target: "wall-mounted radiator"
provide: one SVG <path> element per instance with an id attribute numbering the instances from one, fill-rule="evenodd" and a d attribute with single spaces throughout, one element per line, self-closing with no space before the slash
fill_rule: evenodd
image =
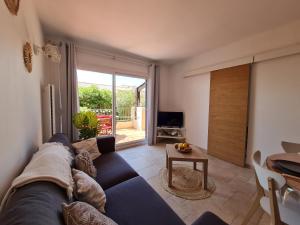
<path id="1" fill-rule="evenodd" d="M 44 111 L 43 109 L 44 115 L 44 122 L 45 120 L 44 127 L 44 139 L 47 140 L 56 133 L 55 114 L 55 90 L 54 85 L 50 84 L 49 84 L 45 87 L 44 91 L 43 102 L 44 103 L 43 105 Z"/>

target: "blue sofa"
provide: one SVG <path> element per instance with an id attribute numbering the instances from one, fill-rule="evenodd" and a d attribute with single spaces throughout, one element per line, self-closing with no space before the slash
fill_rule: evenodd
<path id="1" fill-rule="evenodd" d="M 115 151 L 115 141 L 114 137 L 98 137 L 97 143 L 102 155 L 93 161 L 97 171 L 96 181 L 101 185 L 107 195 L 106 214 L 120 225 L 184 225 L 184 223 L 176 214 L 140 175 L 121 157 Z M 62 202 L 68 203 L 68 199 L 64 190 L 55 184 L 47 182 L 36 182 L 27 185 L 17 190 L 8 203 L 6 207 L 0 214 L 0 225 L 64 225 L 61 206 Z M 210 212 L 206 212 L 195 221 L 192 225 L 227 225 L 219 218 Z M 48 142 L 60 142 L 73 149 L 67 137 L 62 134 L 55 134 Z"/>

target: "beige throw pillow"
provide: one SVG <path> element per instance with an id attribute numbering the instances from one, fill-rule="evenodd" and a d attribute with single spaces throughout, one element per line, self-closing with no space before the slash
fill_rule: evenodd
<path id="1" fill-rule="evenodd" d="M 64 220 L 66 225 L 118 225 L 114 221 L 97 210 L 92 206 L 84 202 L 74 202 L 68 205 L 64 203 L 63 204 L 63 212 Z"/>
<path id="2" fill-rule="evenodd" d="M 93 160 L 99 157 L 101 154 L 99 150 L 97 145 L 97 141 L 96 138 L 91 138 L 86 140 L 85 140 L 75 143 L 72 144 L 72 145 L 75 149 L 76 153 L 78 154 L 85 150 L 86 151 L 89 153 L 92 159 Z"/>
<path id="3" fill-rule="evenodd" d="M 89 153 L 86 151 L 82 151 L 82 152 L 75 156 L 75 167 L 79 170 L 83 171 L 84 172 L 90 176 L 95 178 L 97 174 L 97 171 L 94 165 Z"/>
<path id="4" fill-rule="evenodd" d="M 76 198 L 80 201 L 86 202 L 93 206 L 100 211 L 104 213 L 105 213 L 105 209 L 104 209 L 106 201 L 106 197 L 105 193 L 100 185 L 92 178 L 85 173 L 81 171 L 72 168 L 73 178 L 75 186 L 74 194 Z"/>

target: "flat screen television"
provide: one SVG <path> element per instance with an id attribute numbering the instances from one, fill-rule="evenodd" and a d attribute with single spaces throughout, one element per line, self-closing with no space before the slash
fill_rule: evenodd
<path id="1" fill-rule="evenodd" d="M 157 125 L 159 127 L 179 127 L 179 128 L 183 127 L 183 112 L 158 112 Z"/>

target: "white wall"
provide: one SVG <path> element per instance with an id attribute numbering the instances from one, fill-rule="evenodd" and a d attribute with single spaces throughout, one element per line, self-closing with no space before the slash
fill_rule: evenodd
<path id="1" fill-rule="evenodd" d="M 208 115 L 209 113 L 209 105 L 210 83 L 210 75 L 209 73 L 184 79 L 180 74 L 170 74 L 170 68 L 165 69 L 166 65 L 161 69 L 160 90 L 160 111 L 183 111 L 184 113 L 185 122 L 184 126 L 186 127 L 187 131 L 187 141 L 205 149 L 207 149 Z"/>
<path id="2" fill-rule="evenodd" d="M 293 142 L 300 143 L 300 55 L 285 57 L 258 63 L 253 65 L 251 77 L 251 91 L 249 127 L 248 150 L 248 159 L 250 158 L 251 154 L 254 150 L 261 150 L 264 155 L 268 155 L 272 153 L 282 152 L 281 143 L 282 140 Z"/>
<path id="3" fill-rule="evenodd" d="M 255 54 L 262 53 L 266 51 L 273 50 L 300 43 L 300 20 L 286 25 L 248 38 L 197 56 L 170 66 L 168 77 L 168 106 L 170 110 L 179 111 L 184 111 L 186 116 L 187 140 L 190 142 L 206 149 L 207 145 L 208 121 L 209 95 L 210 78 L 209 71 L 200 75 L 188 78 L 183 78 L 192 71 L 199 71 L 204 67 L 209 67 L 215 64 L 219 64 Z M 300 72 L 299 67 L 296 62 L 298 56 L 293 56 L 288 60 L 284 58 L 258 63 L 254 65 L 252 82 L 257 82 L 252 85 L 251 94 L 252 98 L 259 99 L 255 103 L 251 102 L 250 108 L 251 112 L 249 125 L 252 129 L 249 134 L 249 155 L 252 149 L 263 148 L 267 151 L 277 152 L 281 150 L 280 143 L 281 140 L 292 140 L 300 142 L 299 138 L 300 134 L 299 129 L 300 116 L 290 116 L 291 112 L 297 112 L 299 115 L 299 104 L 294 103 L 300 98 L 300 91 L 295 92 L 295 85 L 299 83 Z M 275 128 L 279 131 L 269 133 L 265 140 L 261 133 Z M 261 110 L 264 104 L 268 104 L 272 101 L 272 105 Z M 275 115 L 268 120 L 264 118 L 267 115 Z M 289 121 L 285 121 L 285 115 L 290 115 Z M 281 83 L 283 83 L 281 87 L 276 86 Z M 258 138 L 256 131 L 261 135 Z M 262 125 L 257 127 L 257 123 Z"/>
<path id="4" fill-rule="evenodd" d="M 132 57 L 127 56 L 119 55 L 113 52 L 106 52 L 100 49 L 94 48 L 77 44 L 77 68 L 85 70 L 101 71 L 103 72 L 112 73 L 116 72 L 122 74 L 127 74 L 148 77 L 148 65 L 151 63 L 147 60 L 143 59 L 143 60 Z"/>
<path id="5" fill-rule="evenodd" d="M 184 83 L 182 91 L 184 99 L 182 101 L 183 106 L 184 106 L 183 110 L 185 113 L 185 122 L 187 141 L 196 145 L 202 148 L 207 149 L 208 126 L 209 108 L 210 84 L 210 74 L 205 74 L 203 75 L 184 79 Z"/>
<path id="6" fill-rule="evenodd" d="M 160 67 L 160 73 L 159 98 L 159 110 L 162 111 L 168 111 L 169 109 L 168 99 L 169 91 L 169 71 L 169 67 L 170 66 L 161 64 Z"/>
<path id="7" fill-rule="evenodd" d="M 33 72 L 28 74 L 24 66 L 22 54 L 22 46 L 27 41 L 41 45 L 43 42 L 43 38 L 38 19 L 31 0 L 21 1 L 19 13 L 17 17 L 10 14 L 6 7 L 4 1 L 0 1 L 0 25 L 1 29 L 0 42 L 0 72 L 1 76 L 0 89 L 0 116 L 1 120 L 0 133 L 1 146 L 0 151 L 0 199 L 14 177 L 23 169 L 25 164 L 30 158 L 32 153 L 42 141 L 41 95 L 41 85 L 43 82 L 43 59 L 39 56 L 33 56 Z"/>

